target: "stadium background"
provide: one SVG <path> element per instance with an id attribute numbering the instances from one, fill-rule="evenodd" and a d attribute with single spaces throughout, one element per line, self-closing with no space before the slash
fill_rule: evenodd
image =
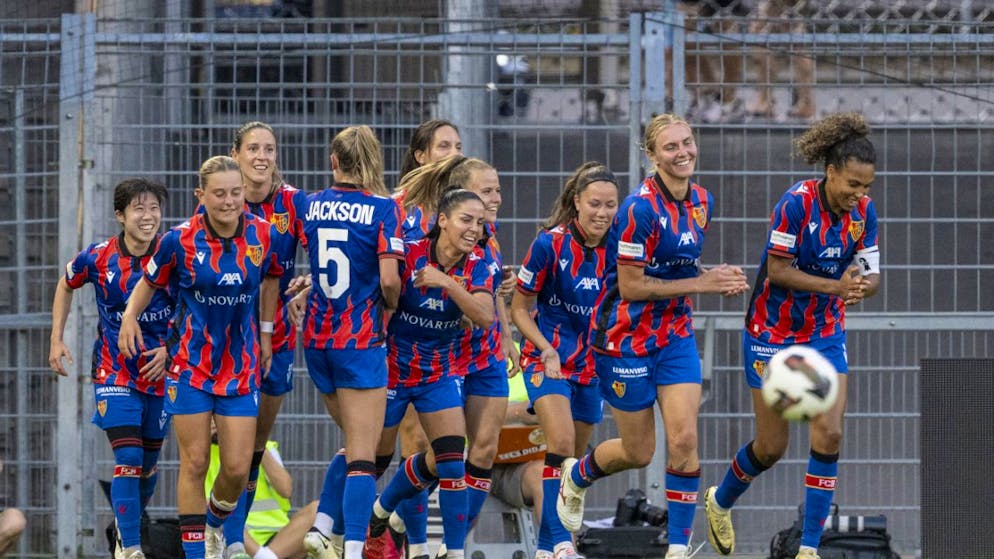
<path id="1" fill-rule="evenodd" d="M 886 514 L 898 550 L 910 556 L 921 550 L 919 416 L 919 360 L 928 357 L 991 357 L 994 349 L 994 196 L 989 188 L 994 130 L 994 17 L 986 2 L 965 0 L 831 1 L 785 16 L 803 26 L 788 33 L 750 35 L 746 23 L 757 18 L 756 0 L 741 0 L 742 12 L 721 11 L 710 25 L 691 26 L 668 0 L 545 1 L 540 4 L 520 0 L 235 2 L 231 0 L 41 1 L 0 5 L 0 461 L 0 506 L 18 506 L 28 514 L 29 528 L 13 557 L 106 556 L 101 532 L 111 517 L 95 480 L 107 477 L 112 458 L 102 433 L 88 423 L 94 409 L 87 365 L 97 316 L 89 288 L 77 294 L 66 338 L 82 377 L 57 381 L 47 366 L 51 295 L 64 263 L 87 244 L 115 233 L 110 192 L 121 178 L 143 174 L 168 185 L 167 224 L 176 224 L 191 212 L 197 165 L 205 158 L 228 151 L 233 130 L 245 120 L 266 120 L 278 130 L 281 169 L 290 183 L 312 191 L 330 182 L 326 148 L 331 135 L 348 124 L 370 124 L 384 142 L 389 184 L 394 184 L 401 154 L 415 125 L 428 117 L 449 117 L 461 126 L 466 153 L 491 160 L 499 169 L 504 195 L 500 237 L 509 263 L 518 263 L 565 177 L 585 159 L 603 160 L 634 187 L 646 163 L 634 146 L 644 123 L 657 111 L 685 111 L 705 85 L 688 79 L 689 67 L 739 58 L 746 69 L 732 81 L 747 100 L 762 81 L 749 57 L 767 48 L 777 55 L 773 82 L 779 113 L 775 119 L 728 118 L 714 122 L 694 121 L 701 146 L 697 180 L 714 192 L 717 204 L 704 262 L 741 264 L 753 277 L 770 207 L 788 185 L 818 172 L 790 155 L 790 142 L 807 124 L 786 117 L 795 60 L 814 57 L 817 111 L 860 110 L 871 120 L 879 157 L 873 194 L 881 219 L 883 292 L 849 314 L 851 361 L 854 367 L 836 502 L 848 514 Z M 745 300 L 698 299 L 698 337 L 709 378 L 699 426 L 704 484 L 717 481 L 732 454 L 752 433 L 748 393 L 740 378 L 739 333 Z M 341 440 L 297 359 L 297 388 L 284 406 L 274 434 L 296 479 L 296 504 L 317 496 L 326 462 Z M 764 476 L 736 510 L 740 550 L 757 553 L 795 517 L 806 456 L 806 434 L 799 428 L 784 463 Z M 616 476 L 591 491 L 587 518 L 605 517 L 628 487 L 642 487 L 660 504 L 661 457 L 648 470 Z M 152 516 L 172 514 L 176 466 L 174 445 L 167 443 Z M 615 433 L 609 416 L 594 437 Z M 516 63 L 516 71 L 502 72 L 498 60 Z"/>

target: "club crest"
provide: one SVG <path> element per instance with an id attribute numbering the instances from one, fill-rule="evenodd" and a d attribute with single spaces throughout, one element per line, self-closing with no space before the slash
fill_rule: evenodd
<path id="1" fill-rule="evenodd" d="M 620 398 L 624 397 L 627 388 L 625 382 L 616 381 L 612 381 L 612 388 L 615 394 Z"/>
<path id="2" fill-rule="evenodd" d="M 864 221 L 860 220 L 861 221 L 852 221 L 849 226 L 849 234 L 851 238 L 854 242 L 859 240 L 862 236 L 864 231 Z"/>
<path id="3" fill-rule="evenodd" d="M 693 217 L 700 228 L 705 228 L 707 224 L 707 214 L 705 208 L 701 206 L 694 206 L 692 212 Z"/>
<path id="4" fill-rule="evenodd" d="M 263 258 L 263 249 L 262 245 L 250 245 L 246 247 L 246 255 L 255 266 L 260 266 L 262 262 Z"/>
<path id="5" fill-rule="evenodd" d="M 283 213 L 275 213 L 270 217 L 270 222 L 276 229 L 279 233 L 284 234 L 288 231 L 289 227 L 289 214 L 285 212 Z"/>
<path id="6" fill-rule="evenodd" d="M 97 403 L 97 410 L 101 417 L 104 417 L 107 409 L 107 402 L 106 400 L 102 400 Z"/>

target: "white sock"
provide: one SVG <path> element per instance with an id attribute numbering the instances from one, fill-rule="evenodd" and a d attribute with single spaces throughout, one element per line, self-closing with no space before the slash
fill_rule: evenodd
<path id="1" fill-rule="evenodd" d="M 364 542 L 362 541 L 346 541 L 345 544 L 344 555 L 344 559 L 362 559 L 362 553 Z"/>
<path id="2" fill-rule="evenodd" d="M 373 511 L 376 516 L 380 519 L 384 519 L 388 518 L 392 513 L 383 508 L 380 503 L 378 498 L 373 505 Z"/>
<path id="3" fill-rule="evenodd" d="M 429 555 L 429 548 L 427 543 L 420 543 L 416 544 L 408 543 L 408 556 L 414 558 Z"/>
<path id="4" fill-rule="evenodd" d="M 390 516 L 389 523 L 390 527 L 395 531 L 399 533 L 406 533 L 406 526 L 402 518 L 394 511 Z"/>
<path id="5" fill-rule="evenodd" d="M 677 544 L 670 544 L 668 548 L 667 555 L 671 552 L 681 553 L 681 552 L 685 554 L 689 546 Z"/>
<path id="6" fill-rule="evenodd" d="M 333 519 L 327 514 L 320 512 L 318 512 L 313 523 L 313 527 L 317 528 L 324 536 L 332 533 L 333 523 Z"/>
<path id="7" fill-rule="evenodd" d="M 448 550 L 446 555 L 447 559 L 464 559 L 464 550 L 461 549 L 457 550 Z"/>
<path id="8" fill-rule="evenodd" d="M 279 557 L 267 547 L 261 547 L 256 553 L 252 559 L 279 559 Z"/>

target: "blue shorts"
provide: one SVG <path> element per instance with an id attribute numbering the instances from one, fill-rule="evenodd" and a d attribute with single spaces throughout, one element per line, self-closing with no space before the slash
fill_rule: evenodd
<path id="1" fill-rule="evenodd" d="M 573 420 L 594 424 L 600 423 L 603 417 L 603 401 L 596 377 L 591 385 L 583 385 L 570 380 L 546 378 L 540 363 L 531 360 L 522 371 L 528 396 L 532 406 L 543 396 L 553 394 L 562 395 L 570 401 L 572 416 Z"/>
<path id="2" fill-rule="evenodd" d="M 502 358 L 499 362 L 485 369 L 469 373 L 463 380 L 463 392 L 465 396 L 476 396 L 500 398 L 507 398 L 509 394 L 507 361 Z"/>
<path id="3" fill-rule="evenodd" d="M 164 397 L 145 394 L 138 390 L 124 386 L 94 385 L 96 408 L 92 420 L 95 425 L 104 430 L 115 427 L 128 426 L 137 426 L 141 428 L 142 436 L 149 439 L 164 439 L 167 435 L 171 416 L 164 408 Z"/>
<path id="4" fill-rule="evenodd" d="M 291 391 L 293 386 L 293 369 L 294 351 L 290 350 L 285 350 L 273 354 L 272 361 L 268 374 L 263 377 L 260 384 L 260 392 L 270 396 L 281 396 Z"/>
<path id="5" fill-rule="evenodd" d="M 386 360 L 387 356 L 386 346 L 381 346 L 362 349 L 305 349 L 305 359 L 310 377 L 321 394 L 333 394 L 338 388 L 359 389 L 381 388 L 386 386 L 388 377 Z"/>
<path id="6" fill-rule="evenodd" d="M 747 330 L 743 330 L 742 341 L 743 361 L 747 384 L 753 389 L 760 389 L 762 385 L 762 378 L 766 366 L 773 355 L 778 351 L 795 344 L 772 344 L 760 341 L 752 337 Z M 828 361 L 832 363 L 838 373 L 846 375 L 848 370 L 846 340 L 846 333 L 842 332 L 831 337 L 814 339 L 801 345 L 809 346 L 821 352 Z"/>
<path id="7" fill-rule="evenodd" d="M 216 415 L 231 417 L 258 417 L 258 390 L 245 395 L 227 396 L 220 396 L 198 389 L 167 376 L 166 381 L 165 411 L 173 415 L 189 415 L 207 412 L 211 412 Z"/>
<path id="8" fill-rule="evenodd" d="M 429 413 L 452 408 L 463 408 L 463 399 L 461 391 L 461 379 L 457 377 L 444 377 L 439 380 L 429 384 L 412 387 L 405 387 L 399 386 L 387 390 L 387 400 L 384 427 L 392 427 L 400 423 L 406 411 L 409 404 L 413 404 L 415 409 L 419 413 Z"/>
<path id="9" fill-rule="evenodd" d="M 671 337 L 665 347 L 650 355 L 639 357 L 616 357 L 595 353 L 595 368 L 600 381 L 600 391 L 606 402 L 615 408 L 625 411 L 633 412 L 653 407 L 657 393 L 656 387 L 686 383 L 700 384 L 702 380 L 701 364 L 694 336 L 682 338 Z"/>

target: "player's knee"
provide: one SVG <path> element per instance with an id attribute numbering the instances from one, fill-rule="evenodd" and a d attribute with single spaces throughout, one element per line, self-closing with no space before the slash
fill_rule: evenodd
<path id="1" fill-rule="evenodd" d="M 641 443 L 629 442 L 627 440 L 624 446 L 626 460 L 631 468 L 641 468 L 647 466 L 651 461 L 654 454 L 654 445 L 649 445 Z"/>
<path id="2" fill-rule="evenodd" d="M 667 446 L 669 454 L 672 456 L 684 458 L 689 456 L 696 455 L 698 447 L 697 435 L 695 431 L 687 431 L 685 432 L 678 432 L 668 436 L 668 441 Z"/>
<path id="3" fill-rule="evenodd" d="M 197 454 L 184 455 L 180 460 L 180 471 L 181 475 L 189 476 L 194 479 L 202 479 L 207 473 L 209 466 L 209 454 Z"/>

